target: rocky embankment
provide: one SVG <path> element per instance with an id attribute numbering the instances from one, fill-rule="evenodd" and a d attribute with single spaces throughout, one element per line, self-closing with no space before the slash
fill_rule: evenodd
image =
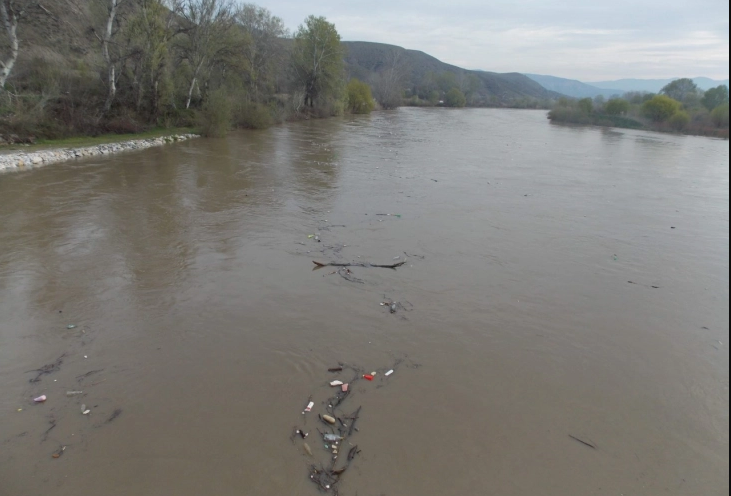
<path id="1" fill-rule="evenodd" d="M 24 170 L 81 158 L 103 155 L 109 155 L 122 152 L 139 150 L 181 141 L 188 140 L 199 136 L 192 134 L 182 134 L 148 139 L 132 140 L 118 143 L 98 145 L 78 148 L 64 148 L 44 150 L 29 152 L 22 152 L 0 155 L 0 173 L 15 170 Z"/>

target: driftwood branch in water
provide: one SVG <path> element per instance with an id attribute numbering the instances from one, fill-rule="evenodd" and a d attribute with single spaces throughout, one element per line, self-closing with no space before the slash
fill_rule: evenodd
<path id="1" fill-rule="evenodd" d="M 579 438 L 573 435 L 569 434 L 569 437 L 575 441 L 595 450 L 598 450 L 597 446 L 592 443 L 589 442 Z"/>
<path id="2" fill-rule="evenodd" d="M 364 263 L 336 263 L 332 262 L 328 263 L 321 263 L 316 261 L 312 261 L 318 268 L 331 266 L 334 267 L 353 267 L 376 268 L 382 268 L 395 269 L 402 266 L 406 264 L 406 260 L 395 264 L 383 265 Z"/>

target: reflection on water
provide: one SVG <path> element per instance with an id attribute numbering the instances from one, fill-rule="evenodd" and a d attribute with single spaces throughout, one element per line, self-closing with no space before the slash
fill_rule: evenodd
<path id="1" fill-rule="evenodd" d="M 592 494 L 599 488 L 611 494 L 728 494 L 728 142 L 644 132 L 549 125 L 541 111 L 406 109 L 367 116 L 297 123 L 270 129 L 0 176 L 0 496 L 49 492 L 61 495 L 196 494 L 316 494 L 306 479 L 308 461 L 287 440 L 305 399 L 324 382 L 322 371 L 340 361 L 370 368 L 404 357 L 422 367 L 400 375 L 377 395 L 361 395 L 364 411 L 358 442 L 364 453 L 340 494 L 466 495 Z M 393 263 L 407 254 L 409 263 L 397 271 L 353 268 L 361 285 L 313 268 L 312 261 Z M 61 370 L 32 385 L 26 373 L 66 353 Z M 386 299 L 411 303 L 414 309 L 392 315 L 379 304 Z M 78 414 L 79 400 L 94 406 L 90 418 Z M 590 440 L 599 449 L 588 451 L 569 436 Z M 86 397 L 67 398 L 64 391 L 84 387 Z M 80 382 L 78 376 L 101 369 L 94 382 Z M 29 401 L 41 392 L 50 398 L 43 406 Z M 61 445 L 69 446 L 61 459 L 49 457 Z M 117 408 L 124 413 L 112 423 L 103 422 Z"/>

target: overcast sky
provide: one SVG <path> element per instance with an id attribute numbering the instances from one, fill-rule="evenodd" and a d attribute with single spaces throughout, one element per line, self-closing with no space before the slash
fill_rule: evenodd
<path id="1" fill-rule="evenodd" d="M 727 0 L 558 0 L 550 1 L 528 0 L 309 0 L 259 0 L 252 3 L 265 7 L 284 20 L 292 32 L 310 14 L 324 16 L 335 25 L 344 40 L 388 43 L 426 52 L 446 62 L 467 68 L 504 72 L 529 72 L 590 81 L 625 78 L 657 78 L 705 76 L 725 80 L 729 73 L 729 8 Z"/>

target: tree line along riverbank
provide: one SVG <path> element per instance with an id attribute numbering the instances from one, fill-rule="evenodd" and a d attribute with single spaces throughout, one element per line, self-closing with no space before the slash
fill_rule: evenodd
<path id="1" fill-rule="evenodd" d="M 336 27 L 323 17 L 309 16 L 291 33 L 282 20 L 265 8 L 232 0 L 60 0 L 41 3 L 31 0 L 1 0 L 0 18 L 5 28 L 0 33 L 0 138 L 11 144 L 72 137 L 140 133 L 150 129 L 178 127 L 199 129 L 204 136 L 220 136 L 232 128 L 264 128 L 284 121 L 334 116 L 346 113 L 367 113 L 378 107 L 388 109 L 403 105 L 496 106 L 549 107 L 551 93 L 520 74 L 496 74 L 464 70 L 441 62 L 425 54 L 387 45 L 342 41 Z"/>
<path id="2" fill-rule="evenodd" d="M 637 92 L 627 93 L 623 96 L 606 100 L 600 97 L 594 99 L 586 98 L 578 100 L 560 99 L 549 113 L 548 118 L 554 122 L 595 125 L 636 129 L 648 129 L 663 132 L 669 132 L 708 136 L 729 139 L 729 90 L 727 86 L 720 86 L 702 92 L 691 79 L 678 79 L 667 85 L 658 94 Z"/>

